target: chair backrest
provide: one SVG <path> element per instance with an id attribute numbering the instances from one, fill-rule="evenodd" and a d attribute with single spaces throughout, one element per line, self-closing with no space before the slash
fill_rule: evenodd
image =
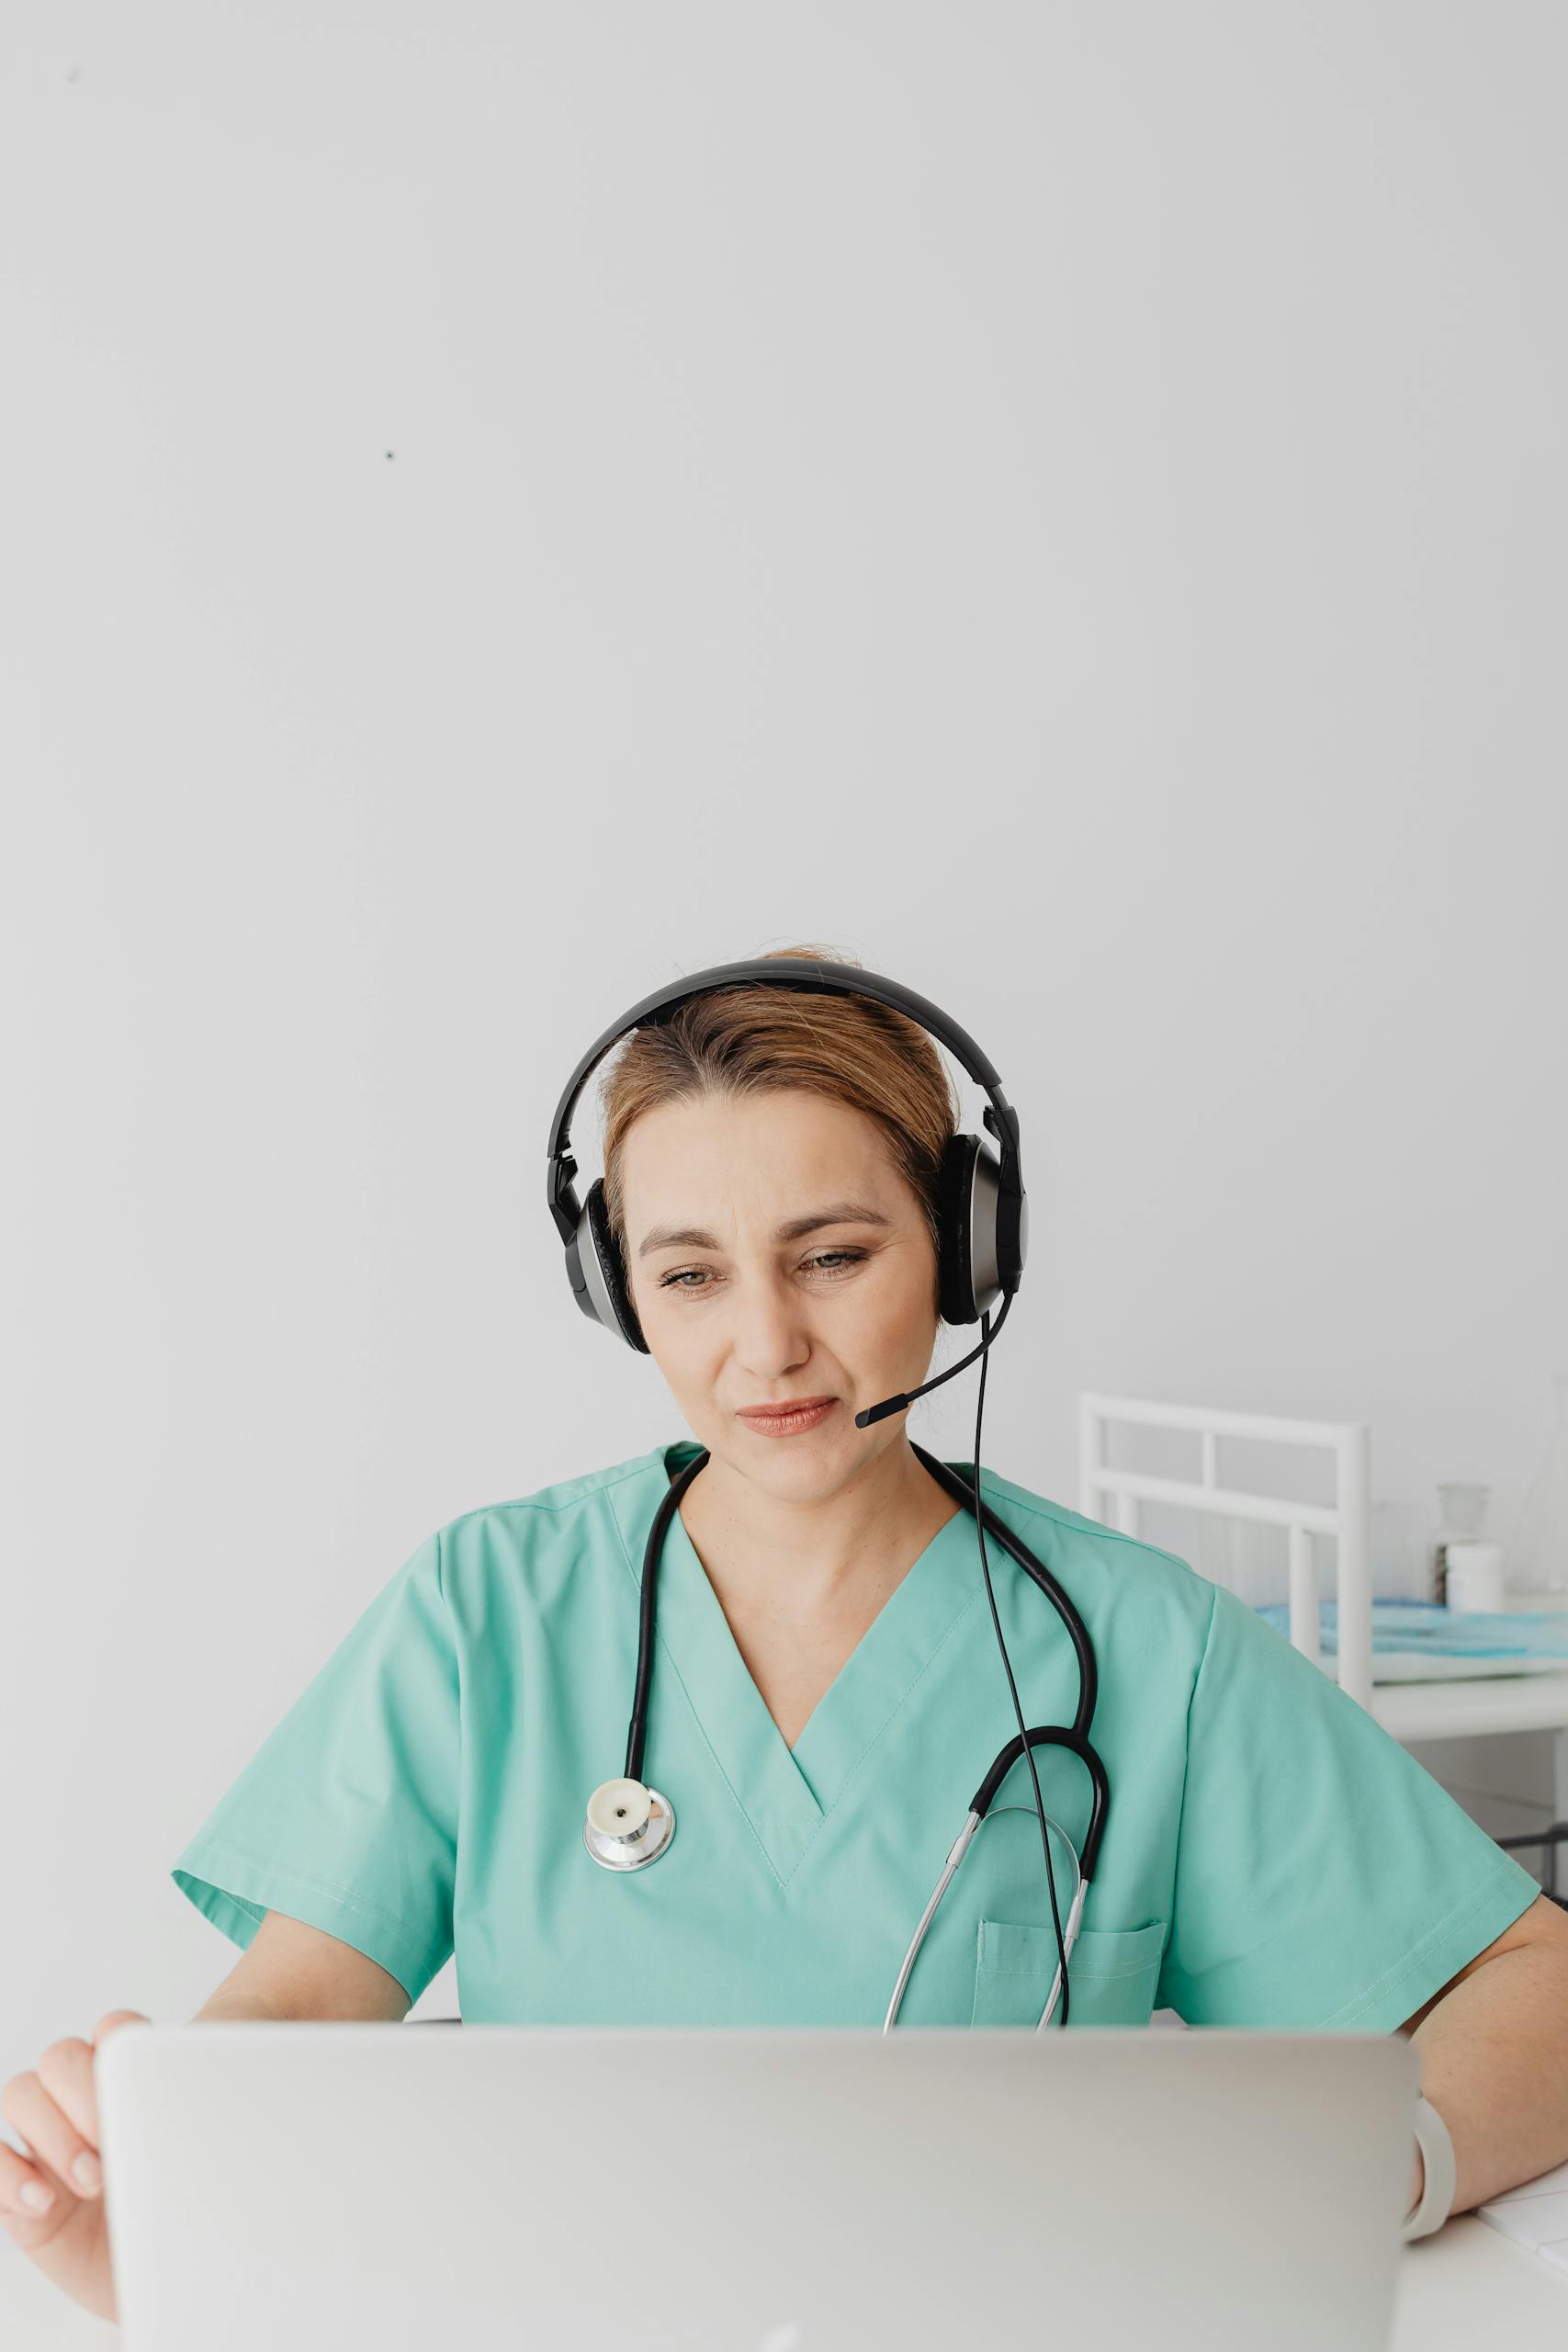
<path id="1" fill-rule="evenodd" d="M 1223 1517 L 1283 1525 L 1289 1533 L 1289 1612 L 1291 1643 L 1328 1673 L 1334 1669 L 1320 1655 L 1318 1569 L 1312 1539 L 1320 1533 L 1334 1536 L 1337 1549 L 1337 1680 L 1342 1690 L 1370 1710 L 1371 1696 L 1371 1591 L 1369 1553 L 1370 1431 L 1366 1424 L 1327 1422 L 1112 1396 L 1086 1391 L 1079 1393 L 1079 1511 L 1135 1537 L 1140 1533 L 1140 1503 L 1148 1499 Z M 1218 1440 L 1225 1435 L 1330 1451 L 1336 1464 L 1336 1500 L 1322 1506 L 1259 1493 L 1218 1477 Z M 1108 1467 L 1104 1460 L 1104 1432 L 1113 1421 L 1196 1431 L 1202 1446 L 1200 1476 L 1191 1480 Z M 1109 1497 L 1113 1517 L 1101 1507 Z"/>

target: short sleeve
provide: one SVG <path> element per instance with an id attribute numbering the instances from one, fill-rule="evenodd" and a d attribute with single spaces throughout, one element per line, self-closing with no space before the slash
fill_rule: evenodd
<path id="1" fill-rule="evenodd" d="M 288 1914 L 354 1945 L 399 1980 L 413 2003 L 453 1952 L 459 1777 L 459 1687 L 456 1646 L 442 1583 L 441 1536 L 430 1535 L 373 1600 L 187 1844 L 171 1871 L 175 1883 L 204 1915 L 244 1950 L 269 1908 Z"/>
<path id="2" fill-rule="evenodd" d="M 1394 2030 L 1537 1900 L 1541 1889 L 1374 1718 L 1235 1595 L 1218 1585 L 1189 1711 L 1186 1776 L 1177 1845 L 1172 1918 L 1155 2001 L 1191 2023 Z"/>

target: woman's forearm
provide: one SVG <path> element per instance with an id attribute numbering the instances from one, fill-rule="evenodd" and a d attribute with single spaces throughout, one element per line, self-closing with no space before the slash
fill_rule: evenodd
<path id="1" fill-rule="evenodd" d="M 1441 2117 L 1453 2143 L 1456 2170 L 1453 2212 L 1465 2211 L 1568 2159 L 1568 1945 L 1556 1941 L 1503 1951 L 1466 1975 L 1428 2012 L 1410 2038 L 1422 2061 L 1422 2092 Z M 1422 2167 L 1418 2152 L 1413 2152 L 1411 2202 L 1421 2193 Z"/>

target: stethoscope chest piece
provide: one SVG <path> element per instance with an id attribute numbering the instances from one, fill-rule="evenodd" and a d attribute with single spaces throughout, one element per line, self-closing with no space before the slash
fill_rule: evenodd
<path id="1" fill-rule="evenodd" d="M 622 1778 L 607 1781 L 595 1790 L 589 1802 L 583 1839 L 590 1856 L 604 1868 L 622 1871 L 641 1868 L 665 1851 L 674 1833 L 675 1816 L 669 1800 L 634 1778 Z"/>

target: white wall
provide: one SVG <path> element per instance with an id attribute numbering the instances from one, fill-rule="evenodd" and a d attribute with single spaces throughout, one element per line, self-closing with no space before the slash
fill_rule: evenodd
<path id="1" fill-rule="evenodd" d="M 804 939 L 832 944 L 946 1004 L 993 1056 L 1021 1119 L 1032 1254 L 988 1378 L 983 1459 L 1071 1505 L 1079 1387 L 1371 1423 L 1376 1497 L 1418 1544 L 1442 1477 L 1487 1478 L 1510 1505 L 1546 1441 L 1550 1372 L 1568 1356 L 1563 1204 L 1563 213 L 1568 21 L 1555 6 L 840 6 L 207 4 L 11 1 L 0 28 L 0 644 L 4 649 L 4 1499 L 0 2080 L 115 2005 L 188 2017 L 237 1956 L 173 1887 L 171 1860 L 351 1623 L 423 1536 L 447 1519 L 682 1433 L 655 1371 L 579 1315 L 542 1199 L 547 1119 L 579 1052 L 627 1004 L 673 975 Z M 954 1459 L 973 1453 L 974 1373 L 914 1411 L 911 1433 Z M 448 1969 L 419 2013 L 456 2006 Z"/>

